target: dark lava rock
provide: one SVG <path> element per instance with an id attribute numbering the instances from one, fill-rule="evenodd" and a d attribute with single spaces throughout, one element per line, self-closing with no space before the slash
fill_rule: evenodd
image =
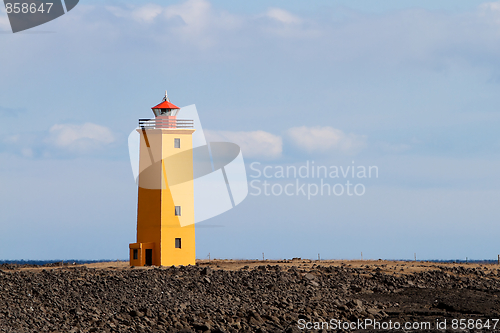
<path id="1" fill-rule="evenodd" d="M 359 268 L 316 265 L 311 268 L 301 266 L 288 268 L 270 265 L 263 265 L 253 268 L 248 267 L 235 271 L 196 266 L 143 269 L 90 269 L 84 266 L 48 268 L 30 271 L 3 265 L 0 274 L 0 332 L 256 332 L 304 332 L 298 328 L 298 320 L 321 322 L 369 319 L 383 321 L 429 321 L 434 323 L 436 319 L 494 319 L 500 317 L 500 283 L 497 269 L 474 269 L 463 267 L 443 267 L 411 274 L 400 275 L 386 269 Z"/>

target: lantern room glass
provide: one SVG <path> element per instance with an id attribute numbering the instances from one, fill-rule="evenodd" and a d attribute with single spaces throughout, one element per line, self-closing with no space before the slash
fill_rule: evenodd
<path id="1" fill-rule="evenodd" d="M 153 109 L 155 116 L 155 117 L 162 116 L 176 116 L 179 110 L 180 109 L 176 109 L 157 108 Z"/>

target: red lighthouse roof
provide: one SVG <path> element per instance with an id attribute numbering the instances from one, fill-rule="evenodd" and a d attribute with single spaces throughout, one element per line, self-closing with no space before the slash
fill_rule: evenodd
<path id="1" fill-rule="evenodd" d="M 154 109 L 181 109 L 168 101 L 163 101 L 163 102 L 151 108 Z"/>

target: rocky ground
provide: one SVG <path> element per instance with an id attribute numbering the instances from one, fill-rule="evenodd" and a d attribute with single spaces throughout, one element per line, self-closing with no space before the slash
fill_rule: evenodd
<path id="1" fill-rule="evenodd" d="M 360 262 L 309 262 L 296 260 L 292 262 L 199 262 L 197 266 L 179 267 L 128 268 L 125 263 L 116 266 L 68 265 L 61 267 L 19 267 L 15 265 L 0 265 L 0 332 L 285 332 L 320 331 L 321 324 L 324 332 L 340 331 L 338 325 L 345 328 L 350 325 L 352 332 L 392 332 L 387 325 L 415 325 L 413 332 L 436 332 L 436 319 L 447 326 L 440 331 L 459 332 L 461 323 L 467 332 L 500 332 L 500 300 L 500 273 L 498 265 L 466 265 L 370 261 Z M 362 326 L 371 322 L 382 326 Z M 428 321 L 432 327 L 423 327 Z"/>

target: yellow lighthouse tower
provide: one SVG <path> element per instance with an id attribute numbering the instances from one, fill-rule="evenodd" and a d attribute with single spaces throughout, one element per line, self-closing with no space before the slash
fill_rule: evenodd
<path id="1" fill-rule="evenodd" d="M 195 265 L 194 191 L 193 180 L 193 161 L 192 146 L 193 120 L 182 120 L 177 118 L 180 108 L 171 103 L 166 92 L 163 101 L 152 108 L 155 118 L 151 119 L 139 119 L 139 126 L 137 130 L 140 135 L 137 225 L 137 242 L 129 245 L 131 266 L 160 265 Z"/>

